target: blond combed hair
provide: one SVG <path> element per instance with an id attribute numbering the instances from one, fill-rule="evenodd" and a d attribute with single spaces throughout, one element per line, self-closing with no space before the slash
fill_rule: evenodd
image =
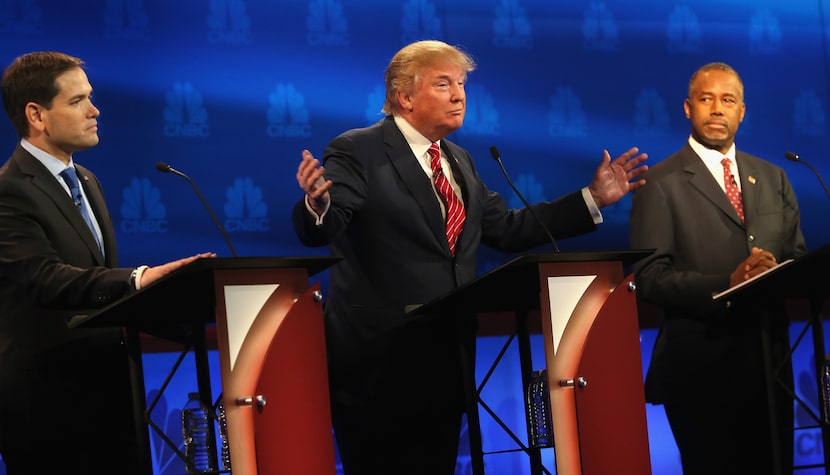
<path id="1" fill-rule="evenodd" d="M 424 40 L 409 44 L 397 52 L 389 63 L 384 75 L 386 91 L 385 103 L 382 112 L 394 115 L 399 114 L 401 107 L 397 99 L 397 92 L 408 94 L 413 92 L 422 72 L 431 65 L 441 63 L 448 63 L 458 67 L 468 73 L 474 70 L 476 66 L 471 56 L 458 48 L 436 40 Z"/>

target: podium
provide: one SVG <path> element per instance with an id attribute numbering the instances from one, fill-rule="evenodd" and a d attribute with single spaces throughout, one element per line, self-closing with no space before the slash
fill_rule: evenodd
<path id="1" fill-rule="evenodd" d="M 815 371 L 818 390 L 816 397 L 820 407 L 821 416 L 815 416 L 792 392 L 791 388 L 785 388 L 816 419 L 821 431 L 824 473 L 830 475 L 830 465 L 827 458 L 830 453 L 830 415 L 825 398 L 829 395 L 824 391 L 830 391 L 823 379 L 823 369 L 827 358 L 824 337 L 823 314 L 825 307 L 830 301 L 830 278 L 825 271 L 830 263 L 830 245 L 825 245 L 791 262 L 783 263 L 747 282 L 722 293 L 715 300 L 728 306 L 737 305 L 761 308 L 780 307 L 788 301 L 806 301 L 809 305 L 809 317 L 806 322 L 812 333 Z M 770 400 L 774 400 L 774 385 L 778 378 L 776 373 L 782 365 L 770 352 L 771 342 L 769 329 L 773 324 L 774 315 L 764 312 L 762 322 L 762 346 L 764 350 L 764 365 L 768 376 L 766 387 Z M 788 429 L 777 427 L 775 412 L 783 409 L 772 405 L 770 411 L 774 436 Z M 779 461 L 781 455 L 777 453 L 778 444 L 774 444 L 774 459 Z M 801 341 L 800 336 L 795 345 Z"/>
<path id="2" fill-rule="evenodd" d="M 308 278 L 337 262 L 339 258 L 323 257 L 236 257 L 197 260 L 173 272 L 159 281 L 92 314 L 74 316 L 68 326 L 115 326 L 125 328 L 133 382 L 133 401 L 141 458 L 146 461 L 143 473 L 151 474 L 148 424 L 152 425 L 146 405 L 139 333 L 143 332 L 177 341 L 190 341 L 193 347 L 200 398 L 209 408 L 213 406 L 205 327 L 215 322 L 231 461 L 234 475 L 297 473 L 316 475 L 335 475 L 336 466 L 331 423 L 321 296 L 318 284 L 310 286 Z M 216 458 L 215 437 L 211 436 L 208 442 Z"/>
<path id="3" fill-rule="evenodd" d="M 450 294 L 411 311 L 416 314 L 429 313 L 449 314 L 507 312 L 515 313 L 524 390 L 530 381 L 531 365 L 527 312 L 540 310 L 555 447 L 557 475 L 625 473 L 651 474 L 636 299 L 632 277 L 624 277 L 624 268 L 648 255 L 652 251 L 610 251 L 531 254 L 520 257 L 460 287 Z M 478 475 L 485 473 L 478 415 L 478 390 L 469 402 L 468 419 L 473 470 Z M 532 473 L 543 473 L 539 449 L 520 445 L 529 454 Z M 475 378 L 469 373 L 466 385 L 475 388 Z"/>

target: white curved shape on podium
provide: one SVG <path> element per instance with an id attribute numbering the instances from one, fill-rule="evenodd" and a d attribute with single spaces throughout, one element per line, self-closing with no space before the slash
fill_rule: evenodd
<path id="1" fill-rule="evenodd" d="M 257 285 L 229 285 L 224 287 L 228 330 L 227 333 L 231 372 L 235 367 L 236 359 L 253 323 L 267 301 L 278 288 L 280 284 L 259 284 Z"/>
<path id="2" fill-rule="evenodd" d="M 556 354 L 564 332 L 573 313 L 579 301 L 592 282 L 596 279 L 596 275 L 582 275 L 578 276 L 560 276 L 548 277 L 548 292 L 551 316 L 551 333 L 553 353 Z"/>

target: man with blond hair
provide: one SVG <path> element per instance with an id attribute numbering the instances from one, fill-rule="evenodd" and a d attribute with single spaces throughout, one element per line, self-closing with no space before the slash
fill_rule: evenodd
<path id="1" fill-rule="evenodd" d="M 335 138 L 323 152 L 324 169 L 309 151 L 303 151 L 296 178 L 305 195 L 293 209 L 294 226 L 300 240 L 308 246 L 330 246 L 331 253 L 344 259 L 331 269 L 330 289 L 325 309 L 333 421 L 345 474 L 454 474 L 462 413 L 466 406 L 459 347 L 474 348 L 475 325 L 469 315 L 433 315 L 409 317 L 405 308 L 434 300 L 475 278 L 478 247 L 482 243 L 504 251 L 517 251 L 549 243 L 546 231 L 527 209 L 509 209 L 503 197 L 485 187 L 468 152 L 444 137 L 462 126 L 466 108 L 465 86 L 468 74 L 476 67 L 470 55 L 441 41 L 420 41 L 403 47 L 392 59 L 385 73 L 386 91 L 385 118 L 367 128 L 350 130 Z M 593 231 L 601 220 L 599 208 L 613 203 L 644 182 L 636 179 L 646 168 L 639 165 L 646 157 L 633 148 L 612 162 L 606 151 L 590 185 L 558 199 L 533 205 L 536 213 L 557 239 Z"/>

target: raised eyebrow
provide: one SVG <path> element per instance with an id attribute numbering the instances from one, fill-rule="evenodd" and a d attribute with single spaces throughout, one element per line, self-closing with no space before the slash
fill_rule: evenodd
<path id="1" fill-rule="evenodd" d="M 92 89 L 87 93 L 80 93 L 70 97 L 68 102 L 74 102 L 78 100 L 88 99 L 92 98 L 93 93 Z"/>
<path id="2" fill-rule="evenodd" d="M 442 74 L 435 77 L 436 81 L 440 81 L 445 80 L 450 82 L 454 82 L 455 81 L 451 75 L 449 74 Z M 458 82 L 466 82 L 467 76 L 465 75 L 458 79 Z"/>
<path id="3" fill-rule="evenodd" d="M 714 92 L 707 91 L 703 91 L 698 94 L 694 97 L 703 98 L 709 98 L 718 96 L 718 94 Z M 725 93 L 720 95 L 723 97 L 728 98 L 736 98 L 739 96 L 738 95 L 731 93 Z"/>
<path id="4" fill-rule="evenodd" d="M 698 95 L 705 96 L 703 95 L 710 96 L 714 96 L 718 95 L 718 93 L 711 91 L 701 91 Z M 725 92 L 721 94 L 719 94 L 725 97 L 738 97 L 738 95 L 734 93 L 730 92 Z"/>

